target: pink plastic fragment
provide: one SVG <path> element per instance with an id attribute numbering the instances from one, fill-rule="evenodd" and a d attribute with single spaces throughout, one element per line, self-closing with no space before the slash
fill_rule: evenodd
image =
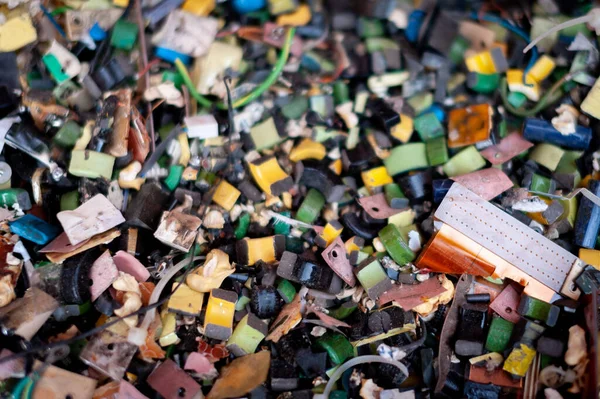
<path id="1" fill-rule="evenodd" d="M 119 394 L 118 399 L 149 399 L 141 393 L 130 383 L 125 380 L 121 380 L 119 388 Z"/>
<path id="2" fill-rule="evenodd" d="M 83 241 L 75 245 L 71 244 L 67 235 L 63 232 L 46 246 L 39 250 L 40 253 L 68 253 L 75 250 L 80 247 L 84 245 L 90 240 L 88 239 Z"/>
<path id="3" fill-rule="evenodd" d="M 118 276 L 118 270 L 109 251 L 107 249 L 92 265 L 90 269 L 89 276 L 92 281 L 92 285 L 90 288 L 91 298 L 94 302 L 105 290 L 109 288 L 114 281 Z"/>
<path id="4" fill-rule="evenodd" d="M 78 244 L 98 234 L 105 232 L 118 225 L 126 221 L 120 211 L 102 194 L 98 194 L 74 210 L 58 212 L 57 217 L 70 241 L 72 245 Z"/>
<path id="5" fill-rule="evenodd" d="M 518 133 L 514 132 L 505 137 L 499 144 L 493 145 L 481 151 L 481 155 L 494 165 L 502 164 L 525 151 L 533 146 L 533 144 L 525 139 Z"/>
<path id="6" fill-rule="evenodd" d="M 184 371 L 171 359 L 167 359 L 151 373 L 147 379 L 148 384 L 161 395 L 166 398 L 173 398 L 192 399 L 201 389 L 200 385 L 189 375 Z"/>
<path id="7" fill-rule="evenodd" d="M 427 298 L 432 298 L 438 296 L 446 291 L 441 282 L 436 278 L 429 278 L 429 279 L 419 284 L 409 285 L 405 284 L 399 285 L 394 285 L 392 288 L 381 295 L 378 300 L 378 305 L 382 306 L 387 303 L 392 302 L 396 305 L 401 307 L 405 310 L 409 310 L 425 302 Z"/>
<path id="8" fill-rule="evenodd" d="M 512 187 L 514 184 L 502 170 L 494 168 L 489 168 L 451 178 L 456 182 L 488 201 L 496 197 Z"/>
<path id="9" fill-rule="evenodd" d="M 322 252 L 321 255 L 330 268 L 343 280 L 350 286 L 353 287 L 356 285 L 356 278 L 353 272 L 353 268 L 347 257 L 344 243 L 339 236 Z"/>
<path id="10" fill-rule="evenodd" d="M 139 282 L 147 281 L 150 276 L 149 271 L 145 268 L 143 264 L 132 255 L 127 252 L 120 250 L 113 256 L 113 260 L 118 270 L 131 275 Z"/>
<path id="11" fill-rule="evenodd" d="M 312 306 L 308 309 L 311 311 L 324 323 L 328 326 L 335 327 L 344 327 L 349 328 L 352 327 L 348 324 L 342 321 L 328 315 L 318 310 L 313 306 Z"/>
<path id="12" fill-rule="evenodd" d="M 15 359 L 10 361 L 0 363 L 0 381 L 17 376 L 23 373 L 25 364 L 24 359 Z M 13 355 L 13 353 L 7 349 L 3 349 L 0 353 L 0 359 Z"/>
<path id="13" fill-rule="evenodd" d="M 189 370 L 201 375 L 210 374 L 215 370 L 214 366 L 205 355 L 197 352 L 191 352 L 188 357 L 184 366 L 184 370 Z"/>

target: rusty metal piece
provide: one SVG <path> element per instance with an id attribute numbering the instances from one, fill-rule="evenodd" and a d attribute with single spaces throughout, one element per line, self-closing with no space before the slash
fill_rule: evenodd
<path id="1" fill-rule="evenodd" d="M 399 209 L 391 208 L 387 202 L 384 192 L 367 197 L 362 197 L 358 199 L 359 203 L 370 217 L 377 219 L 386 219 L 394 215 L 404 211 L 406 209 Z"/>
<path id="2" fill-rule="evenodd" d="M 132 91 L 128 89 L 115 90 L 117 91 L 106 92 L 104 96 L 105 99 L 111 96 L 116 96 L 118 100 L 118 105 L 113 116 L 114 120 L 112 127 L 112 132 L 110 136 L 110 139 L 106 147 L 106 152 L 111 155 L 117 158 L 127 155 L 128 149 L 128 140 L 130 128 L 130 122 L 132 103 Z"/>
<path id="3" fill-rule="evenodd" d="M 148 379 L 148 384 L 161 395 L 166 398 L 173 398 L 192 399 L 200 392 L 201 388 L 199 384 L 176 364 L 173 360 L 167 359 L 151 373 Z"/>
<path id="4" fill-rule="evenodd" d="M 490 304 L 490 308 L 500 315 L 503 318 L 513 323 L 517 323 L 521 318 L 517 312 L 517 308 L 519 304 L 521 295 L 513 286 L 509 284 L 502 291 Z"/>
<path id="5" fill-rule="evenodd" d="M 445 292 L 446 289 L 438 278 L 433 277 L 420 284 L 408 285 L 396 285 L 391 289 L 387 291 L 378 298 L 378 305 L 381 306 L 391 302 L 395 305 L 401 307 L 405 310 L 410 310 L 419 305 L 425 302 L 427 298 L 432 298 Z"/>
<path id="6" fill-rule="evenodd" d="M 485 367 L 481 367 L 470 365 L 468 380 L 483 384 L 492 384 L 509 388 L 522 388 L 523 384 L 523 380 L 521 379 L 515 380 L 506 372 L 500 368 L 495 369 L 492 371 L 488 371 Z"/>
<path id="7" fill-rule="evenodd" d="M 513 183 L 505 173 L 501 169 L 493 168 L 488 168 L 463 175 L 452 177 L 451 179 L 467 188 L 487 201 L 491 200 L 509 189 L 513 187 Z"/>

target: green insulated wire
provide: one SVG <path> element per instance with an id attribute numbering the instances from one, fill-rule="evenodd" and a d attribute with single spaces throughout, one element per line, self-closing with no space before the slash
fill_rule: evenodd
<path id="1" fill-rule="evenodd" d="M 285 41 L 281 52 L 276 63 L 267 78 L 253 90 L 243 97 L 233 102 L 233 108 L 239 108 L 255 100 L 273 85 L 281 73 L 289 57 L 292 43 L 296 29 L 292 27 L 288 29 Z M 209 107 L 213 105 L 213 101 L 198 93 L 192 82 L 185 66 L 179 58 L 175 62 L 177 69 L 190 93 L 199 104 L 205 107 Z M 228 105 L 224 102 L 219 102 L 215 105 L 220 109 L 226 110 Z"/>

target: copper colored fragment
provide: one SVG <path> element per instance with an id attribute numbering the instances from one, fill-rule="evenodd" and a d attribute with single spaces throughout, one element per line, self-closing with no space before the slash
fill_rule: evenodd
<path id="1" fill-rule="evenodd" d="M 302 320 L 300 296 L 297 294 L 291 303 L 285 305 L 282 310 L 272 324 L 268 335 L 265 339 L 276 343 Z"/>
<path id="2" fill-rule="evenodd" d="M 380 193 L 367 197 L 363 197 L 358 199 L 359 204 L 360 204 L 368 215 L 376 219 L 386 219 L 394 215 L 403 211 L 403 209 L 399 209 L 391 208 L 388 204 L 384 193 Z"/>
<path id="3" fill-rule="evenodd" d="M 486 277 L 490 275 L 494 272 L 495 264 L 480 256 L 482 248 L 481 246 L 447 225 L 445 223 L 424 248 L 416 262 L 417 267 L 429 269 L 436 272 L 455 274 L 467 273 L 473 275 Z"/>
<path id="4" fill-rule="evenodd" d="M 503 387 L 514 388 L 522 388 L 523 379 L 513 379 L 510 374 L 499 368 L 495 369 L 490 372 L 484 367 L 478 367 L 471 364 L 468 379 L 471 381 L 483 384 L 492 384 Z"/>
<path id="5" fill-rule="evenodd" d="M 35 389 L 32 390 L 31 399 L 68 398 L 76 399 L 81 398 L 89 398 L 93 397 L 97 381 L 91 378 L 50 365 L 43 372 L 35 384 Z M 34 370 L 42 368 L 44 363 L 36 361 L 34 365 Z"/>
<path id="6" fill-rule="evenodd" d="M 490 294 L 490 301 L 492 301 L 502 292 L 503 286 L 501 285 L 492 283 L 480 277 L 476 277 L 476 278 L 473 284 L 473 294 Z"/>
<path id="7" fill-rule="evenodd" d="M 513 183 L 509 178 L 502 170 L 494 168 L 490 168 L 454 177 L 452 179 L 486 200 L 488 201 L 496 197 L 512 187 L 513 187 Z"/>
<path id="8" fill-rule="evenodd" d="M 520 301 L 520 293 L 511 285 L 507 285 L 504 289 L 490 304 L 490 308 L 500 315 L 503 318 L 513 323 L 516 323 L 521 319 L 517 312 L 517 308 Z"/>
<path id="9" fill-rule="evenodd" d="M 344 327 L 349 328 L 352 327 L 348 324 L 342 321 L 328 315 L 320 311 L 316 308 L 312 306 L 308 309 L 312 312 L 324 323 L 328 326 L 333 327 Z"/>
<path id="10" fill-rule="evenodd" d="M 405 310 L 409 310 L 425 302 L 426 298 L 432 298 L 441 294 L 446 291 L 441 282 L 438 278 L 429 278 L 429 279 L 420 284 L 410 285 L 394 285 L 393 288 L 387 291 L 378 298 L 378 305 L 381 306 L 389 302 L 393 302 L 396 305 L 401 307 Z"/>
<path id="11" fill-rule="evenodd" d="M 222 368 L 220 376 L 207 396 L 207 399 L 220 399 L 240 397 L 251 391 L 266 381 L 270 365 L 271 352 L 267 351 L 262 351 L 257 353 L 241 357 L 234 360 L 228 365 Z"/>
<path id="12" fill-rule="evenodd" d="M 525 139 L 518 133 L 514 132 L 505 137 L 499 144 L 493 145 L 481 151 L 481 155 L 494 165 L 496 165 L 504 163 L 527 150 L 533 146 L 533 144 Z"/>

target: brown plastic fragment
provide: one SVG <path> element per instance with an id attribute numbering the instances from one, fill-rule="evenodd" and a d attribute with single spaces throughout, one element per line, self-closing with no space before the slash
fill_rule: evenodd
<path id="1" fill-rule="evenodd" d="M 502 170 L 494 168 L 489 168 L 459 176 L 453 177 L 451 179 L 467 188 L 484 199 L 488 201 L 496 197 L 505 191 L 513 187 L 513 183 L 509 178 Z"/>
<path id="2" fill-rule="evenodd" d="M 227 398 L 240 397 L 256 388 L 266 381 L 270 365 L 270 359 L 271 355 L 269 351 L 262 351 L 257 353 L 237 358 L 221 370 L 221 375 L 207 396 L 207 399 L 223 399 Z"/>
<path id="3" fill-rule="evenodd" d="M 99 245 L 109 243 L 122 234 L 118 229 L 113 229 L 97 235 L 82 243 L 72 246 L 68 242 L 68 237 L 64 236 L 66 238 L 67 246 L 61 247 L 53 241 L 45 247 L 39 252 L 44 252 L 48 260 L 54 263 L 61 263 L 65 260 L 73 256 L 88 250 Z M 60 239 L 63 240 L 63 234 L 62 234 L 54 240 L 56 241 Z M 65 251 L 69 248 L 74 248 L 70 251 Z"/>
<path id="4" fill-rule="evenodd" d="M 58 303 L 54 298 L 38 288 L 32 286 L 25 294 L 22 298 L 18 298 L 10 304 L 0 309 L 0 317 L 3 321 L 3 328 L 10 330 L 14 330 L 14 333 L 28 340 L 32 338 L 58 307 Z"/>
<path id="5" fill-rule="evenodd" d="M 322 253 L 321 255 L 330 268 L 345 282 L 353 288 L 356 284 L 356 278 L 353 272 L 353 268 L 347 257 L 344 243 L 340 237 L 337 237 Z"/>
<path id="6" fill-rule="evenodd" d="M 393 302 L 396 305 L 401 307 L 406 310 L 409 310 L 425 302 L 426 298 L 432 298 L 445 292 L 447 290 L 443 286 L 441 281 L 437 278 L 430 278 L 421 284 L 407 285 L 396 285 L 391 289 L 382 294 L 378 300 L 378 305 L 381 306 L 389 302 Z"/>
<path id="7" fill-rule="evenodd" d="M 523 383 L 523 379 L 515 380 L 506 372 L 500 368 L 495 369 L 490 372 L 484 367 L 478 367 L 471 364 L 468 379 L 471 381 L 483 384 L 493 384 L 499 386 L 511 388 L 522 388 Z"/>
<path id="8" fill-rule="evenodd" d="M 78 399 L 85 399 L 93 397 L 97 381 L 94 379 L 81 375 L 50 365 L 43 372 L 35 384 L 35 388 L 32 391 L 31 399 L 69 398 Z M 44 366 L 42 362 L 36 361 L 34 365 L 34 370 L 40 369 Z"/>
<path id="9" fill-rule="evenodd" d="M 499 144 L 493 145 L 481 151 L 481 155 L 494 165 L 501 164 L 508 161 L 514 157 L 520 154 L 533 146 L 533 144 L 525 139 L 518 133 L 515 132 L 504 138 Z"/>
<path id="10" fill-rule="evenodd" d="M 128 149 L 128 140 L 130 128 L 130 122 L 132 95 L 131 89 L 122 89 L 115 91 L 106 93 L 104 97 L 105 99 L 111 96 L 116 96 L 118 100 L 118 105 L 113 116 L 114 120 L 109 142 L 106 149 L 107 153 L 117 158 L 127 155 Z"/>
<path id="11" fill-rule="evenodd" d="M 265 339 L 276 343 L 302 320 L 300 296 L 297 294 L 291 303 L 285 305 L 282 310 L 272 324 L 269 334 Z"/>
<path id="12" fill-rule="evenodd" d="M 360 204 L 368 215 L 376 219 L 386 219 L 394 215 L 403 211 L 403 209 L 399 209 L 391 208 L 388 204 L 384 193 L 380 193 L 367 197 L 363 197 L 358 199 L 359 204 Z"/>

